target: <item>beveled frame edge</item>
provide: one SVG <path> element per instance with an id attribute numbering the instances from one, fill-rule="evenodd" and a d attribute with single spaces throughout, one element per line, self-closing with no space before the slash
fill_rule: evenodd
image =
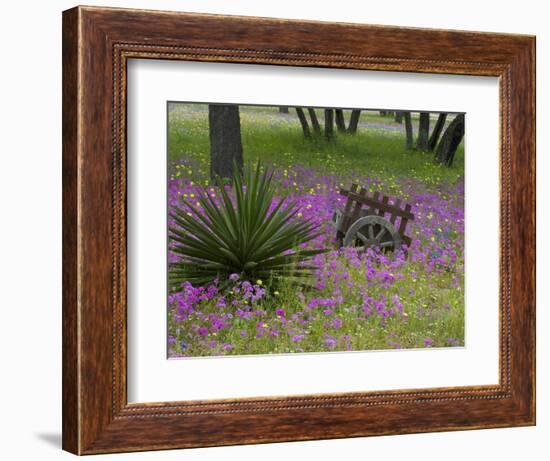
<path id="1" fill-rule="evenodd" d="M 527 425 L 535 423 L 535 266 L 535 226 L 534 37 L 523 36 L 285 20 L 86 7 L 78 7 L 63 13 L 63 449 L 80 454 L 296 440 Z M 126 62 L 131 58 L 173 59 L 499 76 L 500 80 L 501 176 L 500 385 L 456 388 L 206 401 L 128 404 L 126 398 L 125 184 Z M 326 39 L 336 34 L 346 37 L 345 46 Z M 520 218 L 524 227 L 510 226 Z M 272 40 L 283 31 L 286 39 Z"/>

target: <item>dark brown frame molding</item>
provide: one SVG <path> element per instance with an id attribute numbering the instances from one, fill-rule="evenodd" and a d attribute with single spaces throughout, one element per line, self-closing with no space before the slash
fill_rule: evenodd
<path id="1" fill-rule="evenodd" d="M 535 424 L 535 38 L 531 36 L 300 21 L 87 7 L 76 7 L 63 13 L 63 449 L 78 454 L 84 454 L 347 437 L 531 425 Z M 131 58 L 182 60 L 496 76 L 500 82 L 500 157 L 501 173 L 500 216 L 500 381 L 498 385 L 284 397 L 129 404 L 126 398 L 126 113 L 126 63 Z"/>

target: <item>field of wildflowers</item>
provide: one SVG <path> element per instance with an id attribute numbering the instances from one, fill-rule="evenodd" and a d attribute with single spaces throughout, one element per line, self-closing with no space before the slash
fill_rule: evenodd
<path id="1" fill-rule="evenodd" d="M 464 346 L 464 175 L 462 147 L 452 168 L 433 165 L 430 154 L 405 150 L 403 128 L 366 113 L 356 136 L 341 136 L 329 144 L 304 140 L 295 114 L 279 114 L 276 108 L 241 107 L 241 127 L 245 161 L 260 160 L 274 170 L 274 183 L 280 192 L 295 200 L 299 209 L 298 217 L 316 223 L 322 232 L 307 246 L 328 251 L 312 258 L 315 269 L 312 289 L 282 282 L 272 287 L 268 280 L 248 280 L 236 273 L 229 276 L 222 289 L 218 283 L 197 287 L 186 281 L 168 294 L 168 356 L 181 357 L 288 353 Z M 338 192 L 341 187 L 348 188 L 353 181 L 371 191 L 380 191 L 411 204 L 415 220 L 410 222 L 406 233 L 413 238 L 407 256 L 402 252 L 387 255 L 372 248 L 363 253 L 354 247 L 337 248 L 331 219 L 335 208 L 342 207 L 345 199 Z M 207 192 L 215 201 L 219 192 L 209 178 L 208 113 L 205 105 L 176 104 L 170 110 L 168 147 L 169 163 L 168 208 L 184 207 L 183 201 L 199 206 L 198 197 Z M 169 242 L 169 263 L 177 262 L 179 256 L 171 251 L 173 242 Z"/>

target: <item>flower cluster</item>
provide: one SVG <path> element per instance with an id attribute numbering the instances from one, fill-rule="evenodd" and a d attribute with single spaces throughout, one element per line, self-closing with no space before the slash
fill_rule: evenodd
<path id="1" fill-rule="evenodd" d="M 462 180 L 455 184 L 432 187 L 413 179 L 395 179 L 391 184 L 369 177 L 319 175 L 316 171 L 305 167 L 277 169 L 275 181 L 295 200 L 299 209 L 298 216 L 319 224 L 324 232 L 308 245 L 315 248 L 332 248 L 330 252 L 314 257 L 311 262 L 316 268 L 313 289 L 298 288 L 291 285 L 271 288 L 266 280 L 242 280 L 240 274 L 231 274 L 228 289 L 221 290 L 218 282 L 206 287 L 195 287 L 185 282 L 179 291 L 169 294 L 169 352 L 172 357 L 235 354 L 306 352 L 395 348 L 461 346 L 463 342 L 464 285 L 464 185 Z M 339 192 L 341 187 L 347 188 L 352 182 L 360 184 L 369 190 L 395 191 L 390 203 L 398 197 L 410 203 L 415 219 L 409 222 L 407 233 L 412 239 L 410 247 L 387 255 L 373 248 L 363 252 L 354 247 L 336 248 L 335 233 L 331 221 L 334 210 L 343 206 L 345 199 Z M 187 178 L 173 176 L 169 184 L 169 207 L 182 207 L 181 198 L 190 201 L 205 190 L 216 201 L 217 187 L 199 185 Z M 169 261 L 177 261 L 177 256 L 169 251 Z M 185 169 L 192 169 L 193 165 L 181 163 Z"/>

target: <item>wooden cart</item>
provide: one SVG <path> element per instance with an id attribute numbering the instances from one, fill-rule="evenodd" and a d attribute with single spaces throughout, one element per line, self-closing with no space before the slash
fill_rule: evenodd
<path id="1" fill-rule="evenodd" d="M 397 199 L 394 204 L 389 204 L 389 197 L 376 191 L 370 197 L 365 188 L 359 189 L 357 184 L 353 184 L 349 190 L 341 189 L 339 193 L 347 198 L 344 208 L 335 210 L 333 218 L 337 232 L 337 241 L 339 246 L 348 246 L 352 245 L 366 247 L 377 247 L 387 251 L 393 251 L 401 248 L 403 244 L 410 245 L 412 239 L 405 234 L 408 221 L 414 220 L 414 216 L 411 212 L 411 205 L 407 203 L 402 204 L 401 199 Z"/>

